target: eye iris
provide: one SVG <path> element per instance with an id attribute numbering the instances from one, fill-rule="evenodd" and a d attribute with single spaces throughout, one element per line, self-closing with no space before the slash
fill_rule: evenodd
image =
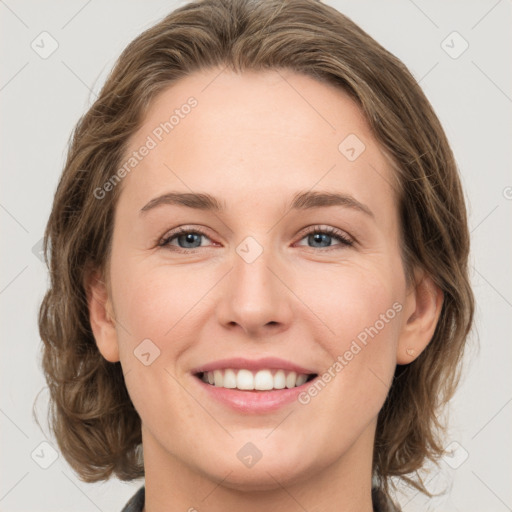
<path id="1" fill-rule="evenodd" d="M 328 239 L 331 238 L 330 235 L 322 233 L 313 233 L 313 234 L 309 236 L 312 238 L 314 242 L 322 242 L 322 238 L 324 242 L 325 240 L 324 236 L 325 237 Z M 324 245 L 322 246 L 328 246 L 328 244 Z"/>
<path id="2" fill-rule="evenodd" d="M 200 238 L 202 235 L 194 233 L 186 233 L 188 234 L 181 235 L 177 238 L 180 243 L 184 238 L 185 240 L 185 244 L 191 243 L 192 244 L 194 243 L 194 237 L 198 237 L 196 241 L 199 241 L 199 245 L 197 245 L 193 247 L 186 246 L 185 248 L 192 248 L 199 247 L 200 245 Z M 181 247 L 181 242 L 180 245 Z"/>
<path id="3" fill-rule="evenodd" d="M 208 238 L 206 235 L 199 231 L 187 231 L 183 230 L 169 237 L 160 245 L 172 245 L 172 241 L 177 241 L 178 246 L 182 249 L 187 250 L 201 247 L 201 238 L 204 237 Z M 332 239 L 338 240 L 341 246 L 346 245 L 344 246 L 352 245 L 352 243 L 345 239 L 342 235 L 335 233 L 331 233 L 331 230 L 316 230 L 307 234 L 308 243 L 312 243 L 314 248 L 327 248 L 332 246 Z M 320 245 L 314 245 L 318 243 Z"/>

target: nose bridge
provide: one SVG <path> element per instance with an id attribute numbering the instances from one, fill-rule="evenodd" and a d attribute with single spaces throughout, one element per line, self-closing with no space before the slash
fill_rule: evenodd
<path id="1" fill-rule="evenodd" d="M 255 331 L 269 324 L 284 324 L 288 322 L 290 311 L 286 289 L 275 274 L 280 272 L 279 256 L 274 251 L 269 241 L 271 236 L 265 238 L 265 246 L 253 237 L 248 235 L 235 249 L 235 253 L 233 257 L 233 267 L 228 283 L 229 288 L 224 296 L 221 316 L 224 323 L 237 323 L 248 332 Z"/>
<path id="2" fill-rule="evenodd" d="M 276 292 L 279 293 L 275 288 L 274 277 L 268 268 L 277 265 L 277 257 L 273 252 L 269 242 L 269 237 L 265 238 L 265 246 L 253 237 L 248 235 L 235 249 L 234 268 L 233 280 L 231 284 L 239 301 L 242 300 L 246 307 L 252 303 L 260 310 L 263 303 L 270 304 L 274 299 Z"/>

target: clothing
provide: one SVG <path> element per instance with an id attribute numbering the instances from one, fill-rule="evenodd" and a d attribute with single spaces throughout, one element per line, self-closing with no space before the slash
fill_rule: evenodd
<path id="1" fill-rule="evenodd" d="M 400 512 L 400 510 L 383 492 L 376 488 L 372 488 L 372 499 L 374 510 L 374 512 Z M 124 507 L 121 512 L 142 512 L 145 500 L 145 486 L 142 486 L 131 498 Z"/>
<path id="2" fill-rule="evenodd" d="M 122 510 L 121 512 L 142 512 L 144 506 L 145 500 L 145 486 L 142 486 L 130 499 Z"/>

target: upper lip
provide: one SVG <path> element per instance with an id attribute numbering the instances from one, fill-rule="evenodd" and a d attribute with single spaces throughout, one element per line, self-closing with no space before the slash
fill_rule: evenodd
<path id="1" fill-rule="evenodd" d="M 202 365 L 191 370 L 191 373 L 196 374 L 198 373 L 230 368 L 233 369 L 246 369 L 256 371 L 266 369 L 282 369 L 292 371 L 294 371 L 299 374 L 313 374 L 317 373 L 313 371 L 286 360 L 278 358 L 270 357 L 261 358 L 256 360 L 251 360 L 240 357 L 235 358 L 223 359 Z"/>

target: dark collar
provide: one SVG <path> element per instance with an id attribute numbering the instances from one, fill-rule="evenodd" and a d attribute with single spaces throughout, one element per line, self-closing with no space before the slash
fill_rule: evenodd
<path id="1" fill-rule="evenodd" d="M 374 512 L 400 512 L 400 510 L 383 491 L 377 488 L 372 488 L 372 499 Z M 121 512 L 142 512 L 145 500 L 145 486 L 142 486 L 131 498 L 127 503 Z"/>

